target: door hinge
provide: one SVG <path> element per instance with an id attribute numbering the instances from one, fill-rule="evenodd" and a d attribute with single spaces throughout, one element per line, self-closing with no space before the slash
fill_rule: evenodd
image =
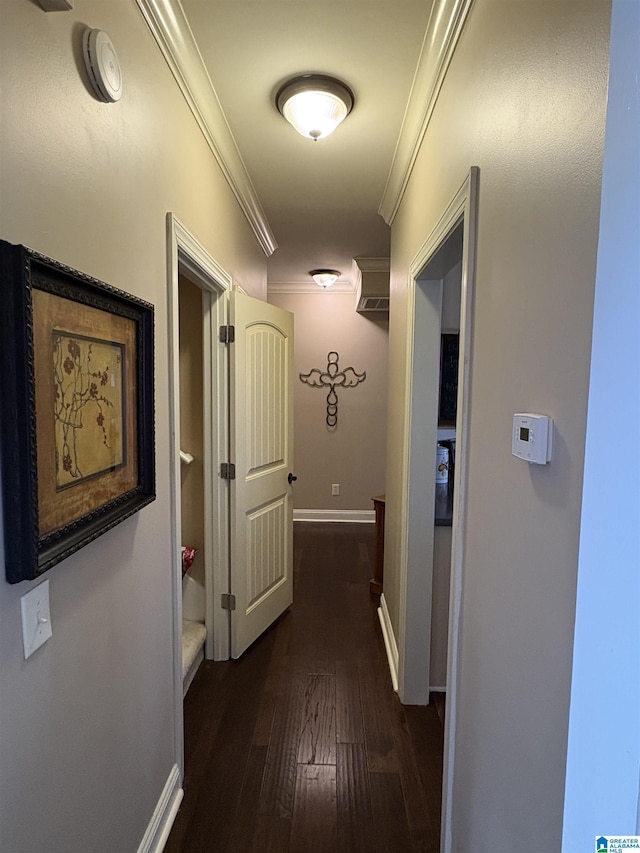
<path id="1" fill-rule="evenodd" d="M 235 479 L 236 475 L 236 469 L 234 463 L 222 463 L 220 470 L 220 475 L 222 479 L 231 480 Z"/>
<path id="2" fill-rule="evenodd" d="M 221 595 L 221 609 L 226 610 L 232 611 L 236 609 L 236 600 L 235 595 L 225 593 Z"/>
<path id="3" fill-rule="evenodd" d="M 226 325 L 220 326 L 219 333 L 219 341 L 224 344 L 229 344 L 235 342 L 235 327 L 232 325 Z"/>

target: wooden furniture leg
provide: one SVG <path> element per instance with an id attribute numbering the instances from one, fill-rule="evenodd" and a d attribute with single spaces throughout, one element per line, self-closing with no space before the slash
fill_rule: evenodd
<path id="1" fill-rule="evenodd" d="M 370 593 L 374 595 L 381 595 L 383 590 L 384 559 L 384 537 L 385 515 L 385 495 L 383 495 L 372 498 L 374 504 L 376 531 L 376 556 L 374 577 L 370 581 Z"/>

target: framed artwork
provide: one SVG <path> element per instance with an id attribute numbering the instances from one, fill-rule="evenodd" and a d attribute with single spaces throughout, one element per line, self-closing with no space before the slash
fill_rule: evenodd
<path id="1" fill-rule="evenodd" d="M 32 580 L 155 499 L 154 380 L 153 306 L 22 246 L 15 246 L 0 240 L 0 270 L 3 305 L 0 314 L 1 395 L 0 422 L 6 576 L 9 583 Z"/>
<path id="2" fill-rule="evenodd" d="M 441 335 L 440 387 L 438 426 L 455 426 L 457 413 L 458 368 L 459 356 L 459 333 L 446 333 Z"/>

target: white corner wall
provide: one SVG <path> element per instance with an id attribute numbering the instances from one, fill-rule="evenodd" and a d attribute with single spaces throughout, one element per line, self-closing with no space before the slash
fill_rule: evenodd
<path id="1" fill-rule="evenodd" d="M 640 5 L 634 0 L 613 0 L 610 73 L 594 317 L 582 511 L 562 850 L 566 853 L 593 849 L 594 837 L 601 835 L 638 835 L 638 790 L 640 757 L 640 401 Z M 612 455 L 612 445 L 622 440 L 624 452 Z M 607 475 L 611 459 L 615 459 L 613 478 Z"/>
<path id="2" fill-rule="evenodd" d="M 178 747 L 174 716 L 170 524 L 166 213 L 172 210 L 225 270 L 253 296 L 265 297 L 266 259 L 193 118 L 134 1 L 75 0 L 74 11 L 48 14 L 30 0 L 2 0 L 0 35 L 0 199 L 0 237 L 13 243 L 22 243 L 155 304 L 156 447 L 157 501 L 49 571 L 53 637 L 27 661 L 23 660 L 19 599 L 33 584 L 8 585 L 0 577 L 0 850 L 7 853 L 81 853 L 132 853 L 138 849 L 169 779 L 174 778 Z M 123 99 L 115 105 L 98 102 L 88 87 L 81 48 L 84 26 L 104 28 L 117 48 L 123 72 Z M 0 565 L 5 561 L 4 543 L 0 540 Z"/>

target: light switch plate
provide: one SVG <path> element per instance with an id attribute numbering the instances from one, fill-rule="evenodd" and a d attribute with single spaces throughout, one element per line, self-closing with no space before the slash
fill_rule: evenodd
<path id="1" fill-rule="evenodd" d="M 38 648 L 52 636 L 49 602 L 49 580 L 46 580 L 21 597 L 22 623 L 24 652 L 25 660 Z"/>

